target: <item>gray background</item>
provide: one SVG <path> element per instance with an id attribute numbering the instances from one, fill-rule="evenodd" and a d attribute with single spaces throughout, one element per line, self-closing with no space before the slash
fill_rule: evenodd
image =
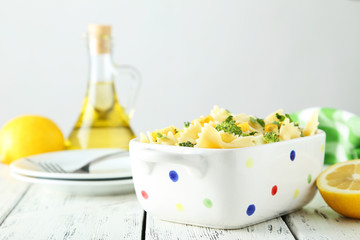
<path id="1" fill-rule="evenodd" d="M 80 37 L 86 30 L 88 23 L 104 23 L 113 25 L 114 47 L 114 59 L 121 64 L 127 63 L 136 66 L 142 73 L 143 83 L 132 125 L 136 132 L 161 128 L 171 124 L 182 126 L 183 122 L 208 113 L 215 103 L 236 113 L 243 112 L 261 117 L 279 108 L 284 108 L 287 113 L 314 106 L 341 108 L 359 114 L 360 60 L 360 1 L 340 0 L 242 0 L 174 0 L 128 1 L 112 0 L 90 1 L 86 0 L 66 1 L 53 1 L 39 0 L 29 1 L 0 1 L 0 120 L 0 125 L 19 114 L 41 114 L 53 119 L 67 136 L 78 116 L 87 86 L 87 54 L 84 40 Z"/>

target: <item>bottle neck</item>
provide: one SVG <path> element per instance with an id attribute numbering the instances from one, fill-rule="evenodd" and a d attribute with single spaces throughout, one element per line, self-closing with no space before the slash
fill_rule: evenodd
<path id="1" fill-rule="evenodd" d="M 102 54 L 90 54 L 89 79 L 90 82 L 109 82 L 113 81 L 113 63 L 111 53 L 106 53 Z"/>
<path id="2" fill-rule="evenodd" d="M 114 69 L 113 64 L 111 52 L 111 37 L 107 36 L 98 36 L 89 36 L 88 41 L 89 56 L 90 60 L 89 69 L 89 82 L 106 82 L 113 81 L 113 73 Z"/>

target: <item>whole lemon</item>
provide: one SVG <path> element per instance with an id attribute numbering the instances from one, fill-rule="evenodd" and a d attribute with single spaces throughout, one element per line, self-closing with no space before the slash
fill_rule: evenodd
<path id="1" fill-rule="evenodd" d="M 11 120 L 3 126 L 0 132 L 0 158 L 2 162 L 8 164 L 17 159 L 36 154 L 47 152 L 63 150 L 65 147 L 63 134 L 56 124 L 49 119 L 41 116 L 31 115 L 26 115 L 15 118 Z"/>

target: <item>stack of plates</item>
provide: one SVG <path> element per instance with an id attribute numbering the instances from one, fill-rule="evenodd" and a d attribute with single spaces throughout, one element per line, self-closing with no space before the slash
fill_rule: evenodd
<path id="1" fill-rule="evenodd" d="M 14 178 L 22 181 L 41 184 L 52 189 L 78 194 L 95 195 L 117 194 L 130 192 L 134 191 L 129 156 L 127 152 L 123 154 L 92 164 L 89 173 L 54 173 L 45 171 L 38 162 L 55 163 L 68 172 L 78 168 L 96 158 L 121 151 L 118 149 L 90 149 L 88 150 L 72 150 L 48 153 L 44 154 L 36 155 L 14 161 L 10 166 L 11 174 Z"/>

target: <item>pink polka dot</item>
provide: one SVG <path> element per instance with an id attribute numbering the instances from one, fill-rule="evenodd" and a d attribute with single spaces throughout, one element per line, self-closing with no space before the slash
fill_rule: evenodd
<path id="1" fill-rule="evenodd" d="M 148 195 L 145 191 L 141 191 L 141 193 L 144 199 L 148 199 Z"/>
<path id="2" fill-rule="evenodd" d="M 278 189 L 277 186 L 278 185 L 274 185 L 272 188 L 271 193 L 273 196 L 276 195 Z"/>

